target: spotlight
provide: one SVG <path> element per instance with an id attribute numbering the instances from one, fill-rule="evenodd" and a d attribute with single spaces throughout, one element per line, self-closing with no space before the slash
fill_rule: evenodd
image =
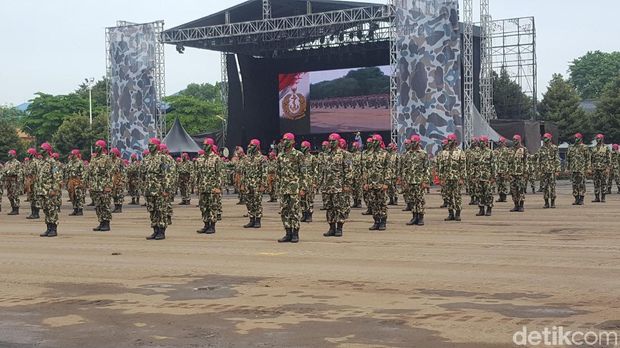
<path id="1" fill-rule="evenodd" d="M 185 46 L 184 48 L 183 44 L 180 43 L 176 45 L 176 50 L 179 54 L 183 54 L 185 50 Z"/>

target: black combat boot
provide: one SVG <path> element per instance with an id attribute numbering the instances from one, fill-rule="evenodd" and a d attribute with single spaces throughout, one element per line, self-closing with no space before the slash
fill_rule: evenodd
<path id="1" fill-rule="evenodd" d="M 336 224 L 334 223 L 329 223 L 329 230 L 322 235 L 325 237 L 330 237 L 335 235 L 336 229 Z"/>
<path id="2" fill-rule="evenodd" d="M 510 212 L 519 212 L 519 203 L 517 202 L 514 203 L 514 208 L 511 209 Z"/>
<path id="3" fill-rule="evenodd" d="M 115 204 L 115 209 L 111 212 L 114 213 L 122 213 L 122 204 Z"/>
<path id="4" fill-rule="evenodd" d="M 78 212 L 78 209 L 76 208 L 74 208 L 72 213 L 69 214 L 69 216 L 76 216 Z"/>
<path id="5" fill-rule="evenodd" d="M 155 226 L 154 228 L 153 226 L 153 232 L 150 236 L 146 237 L 146 240 L 155 240 L 155 239 L 159 233 L 159 227 Z"/>
<path id="6" fill-rule="evenodd" d="M 579 201 L 579 205 L 584 205 L 584 202 L 585 196 L 580 196 Z"/>
<path id="7" fill-rule="evenodd" d="M 336 228 L 334 236 L 337 237 L 342 237 L 343 235 L 343 227 L 344 223 L 340 222 L 336 224 Z"/>
<path id="8" fill-rule="evenodd" d="M 575 198 L 574 196 L 575 200 L 572 204 L 573 205 L 579 205 L 580 201 L 580 196 L 575 196 Z"/>
<path id="9" fill-rule="evenodd" d="M 476 216 L 485 216 L 485 207 L 483 206 L 479 206 L 479 213 L 476 214 Z"/>
<path id="10" fill-rule="evenodd" d="M 524 212 L 524 201 L 520 201 L 518 209 L 518 212 Z"/>
<path id="11" fill-rule="evenodd" d="M 292 232 L 290 242 L 293 243 L 298 243 L 299 241 L 299 228 L 295 228 L 297 229 L 292 229 Z"/>
<path id="12" fill-rule="evenodd" d="M 40 233 L 40 237 L 47 237 L 51 231 L 51 224 L 47 223 L 46 225 L 47 227 L 46 231 L 41 234 Z"/>
<path id="13" fill-rule="evenodd" d="M 367 216 L 372 215 L 372 213 L 370 207 L 368 207 L 366 211 L 362 213 L 362 215 Z"/>
<path id="14" fill-rule="evenodd" d="M 594 203 L 596 203 L 601 202 L 600 197 L 600 195 L 599 194 L 595 194 L 595 199 L 591 201 Z"/>
<path id="15" fill-rule="evenodd" d="M 375 217 L 373 217 L 374 221 L 374 223 L 369 229 L 369 230 L 374 231 L 378 230 L 379 228 L 379 218 Z"/>
<path id="16" fill-rule="evenodd" d="M 454 221 L 455 219 L 454 210 L 450 209 L 448 210 L 449 214 L 448 217 L 443 220 L 445 221 Z"/>
<path id="17" fill-rule="evenodd" d="M 395 196 L 394 199 L 394 205 L 398 205 L 398 196 Z"/>
<path id="18" fill-rule="evenodd" d="M 405 208 L 401 210 L 404 211 L 412 211 L 412 205 L 411 203 L 407 203 Z"/>
<path id="19" fill-rule="evenodd" d="M 354 205 L 353 203 L 352 208 L 360 208 L 361 206 L 361 201 L 359 200 L 354 200 Z"/>
<path id="20" fill-rule="evenodd" d="M 424 214 L 420 213 L 418 213 L 418 220 L 417 225 L 419 226 L 423 226 L 425 225 L 424 220 Z"/>
<path id="21" fill-rule="evenodd" d="M 140 196 L 136 197 L 136 205 L 140 205 L 140 197 L 138 197 Z"/>
<path id="22" fill-rule="evenodd" d="M 454 220 L 457 221 L 461 221 L 461 210 L 457 210 L 455 211 Z"/>
<path id="23" fill-rule="evenodd" d="M 165 238 L 165 232 L 166 228 L 164 227 L 159 227 L 158 230 L 158 234 L 153 238 L 156 240 L 164 240 Z"/>
<path id="24" fill-rule="evenodd" d="M 550 208 L 549 199 L 544 199 L 545 203 L 543 208 L 546 209 Z"/>
<path id="25" fill-rule="evenodd" d="M 292 229 L 290 228 L 286 228 L 285 231 L 285 236 L 279 239 L 278 238 L 278 243 L 280 243 L 291 242 L 292 234 Z"/>
<path id="26" fill-rule="evenodd" d="M 419 214 L 415 213 L 413 213 L 413 215 L 412 219 L 408 222 L 405 224 L 409 226 L 417 225 L 419 221 Z"/>
<path id="27" fill-rule="evenodd" d="M 444 200 L 442 206 L 441 204 L 440 208 L 447 208 L 448 206 L 447 202 Z"/>
<path id="28" fill-rule="evenodd" d="M 550 202 L 550 208 L 554 209 L 556 208 L 555 201 L 557 199 L 553 198 L 552 198 Z"/>
<path id="29" fill-rule="evenodd" d="M 204 234 L 208 228 L 209 225 L 210 224 L 205 222 L 203 228 L 196 231 L 199 234 Z"/>
<path id="30" fill-rule="evenodd" d="M 255 224 L 255 220 L 257 220 L 253 217 L 252 216 L 247 224 L 242 227 L 245 228 L 253 228 Z"/>
<path id="31" fill-rule="evenodd" d="M 311 212 L 307 212 L 306 220 L 305 222 L 309 223 L 313 221 L 313 213 Z"/>
<path id="32" fill-rule="evenodd" d="M 102 221 L 99 231 L 104 232 L 110 231 L 110 221 Z"/>
<path id="33" fill-rule="evenodd" d="M 12 211 L 9 213 L 7 214 L 10 215 L 19 215 L 19 207 L 12 207 Z"/>
<path id="34" fill-rule="evenodd" d="M 135 198 L 136 197 L 132 197 L 131 203 L 128 204 L 130 205 L 136 205 Z"/>
<path id="35" fill-rule="evenodd" d="M 605 203 L 606 201 L 606 194 L 603 192 L 601 195 L 600 203 L 601 201 L 601 203 Z"/>
<path id="36" fill-rule="evenodd" d="M 391 206 L 395 205 L 394 198 L 395 197 L 389 197 L 389 201 L 387 205 Z"/>
<path id="37" fill-rule="evenodd" d="M 79 208 L 77 211 L 76 216 L 83 216 L 83 208 Z"/>
<path id="38" fill-rule="evenodd" d="M 378 229 L 380 231 L 385 231 L 386 229 L 386 227 L 387 217 L 382 217 L 384 218 L 379 218 L 379 222 Z"/>
<path id="39" fill-rule="evenodd" d="M 302 216 L 300 220 L 300 222 L 306 222 L 307 220 L 308 213 L 304 211 L 303 213 L 302 211 Z"/>
<path id="40" fill-rule="evenodd" d="M 101 231 L 101 230 L 103 226 L 103 222 L 104 221 L 100 222 L 98 226 L 92 229 L 94 231 Z"/>
<path id="41" fill-rule="evenodd" d="M 39 219 L 39 208 L 37 208 L 33 206 L 31 206 L 31 215 L 26 218 L 29 219 Z"/>
<path id="42" fill-rule="evenodd" d="M 485 216 L 490 217 L 488 216 L 492 216 L 492 207 L 487 207 L 486 210 Z"/>
<path id="43" fill-rule="evenodd" d="M 253 228 L 261 228 L 261 218 L 255 218 L 255 219 L 254 223 Z"/>
<path id="44" fill-rule="evenodd" d="M 215 227 L 216 223 L 215 222 L 211 222 L 208 224 L 208 228 L 205 230 L 205 234 L 214 234 L 216 231 Z"/>
<path id="45" fill-rule="evenodd" d="M 50 224 L 50 229 L 48 235 L 47 233 L 47 237 L 56 237 L 57 235 L 57 224 Z"/>

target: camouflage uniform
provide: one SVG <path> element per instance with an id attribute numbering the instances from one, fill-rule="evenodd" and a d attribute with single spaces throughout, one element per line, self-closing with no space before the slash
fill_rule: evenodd
<path id="1" fill-rule="evenodd" d="M 330 226 L 330 230 L 323 235 L 327 237 L 332 236 L 341 237 L 343 232 L 343 225 L 348 216 L 350 209 L 349 201 L 347 198 L 347 190 L 350 189 L 352 181 L 352 166 L 351 159 L 346 150 L 341 149 L 334 143 L 332 147 L 325 154 L 325 165 L 320 175 L 321 190 L 326 199 L 325 203 L 327 221 Z"/>
<path id="2" fill-rule="evenodd" d="M 267 177 L 267 161 L 257 148 L 256 150 L 248 150 L 248 153 L 244 160 L 244 164 L 242 176 L 242 182 L 241 187 L 244 193 L 246 205 L 250 222 L 250 223 L 243 227 L 249 228 L 252 227 L 259 228 L 262 217 L 262 197 Z"/>
<path id="3" fill-rule="evenodd" d="M 19 196 L 22 194 L 23 188 L 22 186 L 24 173 L 23 172 L 22 164 L 15 158 L 14 158 L 5 163 L 3 170 L 1 168 L 0 171 L 4 172 L 4 177 L 3 181 L 6 186 L 7 196 L 11 205 L 12 209 L 11 215 L 17 215 L 19 212 L 20 200 Z"/>
<path id="4" fill-rule="evenodd" d="M 567 153 L 567 166 L 571 176 L 573 195 L 575 197 L 575 201 L 573 205 L 582 205 L 586 190 L 586 175 L 590 168 L 590 152 L 588 146 L 582 143 L 578 143 L 570 146 Z"/>
<path id="5" fill-rule="evenodd" d="M 169 199 L 166 197 L 172 189 L 172 168 L 168 159 L 168 156 L 162 153 L 151 146 L 152 150 L 142 161 L 142 167 L 144 175 L 144 192 L 147 208 L 150 218 L 150 224 L 154 231 L 154 233 L 146 239 L 165 239 L 165 231 L 168 226 L 168 219 L 169 209 L 168 205 Z"/>
<path id="6" fill-rule="evenodd" d="M 304 196 L 300 198 L 300 202 L 302 215 L 301 222 L 312 222 L 315 195 L 319 174 L 320 176 L 320 169 L 327 169 L 327 167 L 320 166 L 317 157 L 310 153 L 309 148 L 306 153 L 303 153 L 304 166 L 306 170 L 306 177 L 304 181 L 304 186 L 300 188 L 305 192 Z M 323 202 L 324 206 L 325 202 Z"/>
<path id="7" fill-rule="evenodd" d="M 40 203 L 45 216 L 45 221 L 47 225 L 47 230 L 40 236 L 47 236 L 52 237 L 56 235 L 58 222 L 59 213 L 62 201 L 61 192 L 63 175 L 59 165 L 59 162 L 47 155 L 44 159 L 40 160 L 36 179 L 34 185 L 34 189 L 37 199 Z"/>
<path id="8" fill-rule="evenodd" d="M 511 185 L 511 194 L 515 207 L 510 211 L 517 212 L 522 212 L 524 209 L 523 205 L 525 198 L 525 194 L 527 187 L 527 175 L 529 170 L 527 149 L 520 144 L 518 144 L 512 152 L 510 159 Z"/>
<path id="9" fill-rule="evenodd" d="M 474 173 L 475 183 L 477 191 L 476 195 L 478 198 L 478 205 L 480 210 L 477 216 L 491 216 L 493 205 L 493 181 L 496 177 L 496 158 L 494 153 L 483 140 L 479 149 Z"/>
<path id="10" fill-rule="evenodd" d="M 85 169 L 84 164 L 80 158 L 74 155 L 65 167 L 65 172 L 67 179 L 67 188 L 73 207 L 73 212 L 69 215 L 83 215 L 83 209 L 85 197 L 84 177 L 85 173 Z"/>
<path id="11" fill-rule="evenodd" d="M 278 196 L 280 200 L 280 211 L 281 219 L 287 235 L 279 241 L 286 242 L 291 241 L 293 242 L 298 241 L 298 236 L 300 225 L 300 194 L 301 188 L 305 186 L 304 182 L 305 172 L 303 154 L 299 151 L 293 148 L 289 148 L 279 152 L 277 159 L 277 178 Z"/>
<path id="12" fill-rule="evenodd" d="M 191 201 L 191 195 L 192 173 L 193 163 L 186 157 L 184 157 L 181 162 L 177 162 L 178 183 L 182 201 L 181 200 L 181 205 L 189 205 Z"/>
<path id="13" fill-rule="evenodd" d="M 540 175 L 538 163 L 538 153 L 528 155 L 528 169 L 527 180 L 525 189 L 525 193 L 527 193 L 527 184 L 529 183 L 532 193 L 536 193 L 536 185 L 535 181 L 540 179 Z M 541 185 L 542 188 L 542 182 Z"/>
<path id="14" fill-rule="evenodd" d="M 196 169 L 197 189 L 199 197 L 199 204 L 204 224 L 204 228 L 196 232 L 210 234 L 215 232 L 215 225 L 217 221 L 217 216 L 219 209 L 217 201 L 218 195 L 218 190 L 221 190 L 222 184 L 222 173 L 223 165 L 219 156 L 209 150 L 204 155 L 199 157 L 196 161 Z"/>
<path id="15" fill-rule="evenodd" d="M 467 173 L 466 157 L 464 151 L 457 147 L 456 144 L 453 144 L 442 152 L 441 158 L 438 158 L 439 164 L 438 168 L 443 184 L 444 193 L 446 196 L 447 207 L 449 211 L 449 215 L 446 221 L 460 221 L 460 215 L 462 208 L 462 199 L 461 195 L 462 185 L 468 172 Z"/>
<path id="16" fill-rule="evenodd" d="M 611 165 L 610 172 L 607 183 L 606 191 L 607 195 L 612 193 L 612 188 L 614 179 L 618 188 L 618 193 L 620 193 L 620 153 L 616 149 L 612 149 L 611 154 Z"/>
<path id="17" fill-rule="evenodd" d="M 605 202 L 607 176 L 609 175 L 611 168 L 611 150 L 602 142 L 592 149 L 591 158 L 591 168 L 593 172 L 593 176 L 595 196 L 594 202 Z"/>
<path id="18" fill-rule="evenodd" d="M 399 165 L 400 160 L 398 152 L 392 147 L 388 147 L 389 163 L 390 168 L 392 168 L 390 176 L 388 182 L 388 186 L 387 195 L 389 200 L 387 205 L 397 205 L 398 201 L 397 180 L 397 173 L 398 175 L 397 169 Z"/>
<path id="19" fill-rule="evenodd" d="M 549 141 L 548 141 L 538 150 L 537 161 L 537 170 L 544 193 L 545 207 L 548 208 L 555 208 L 556 192 L 556 176 L 560 171 L 560 160 L 558 147 Z"/>
<path id="20" fill-rule="evenodd" d="M 172 225 L 173 208 L 172 205 L 177 189 L 178 177 L 176 162 L 169 153 L 162 153 L 163 157 L 163 161 L 167 170 L 167 177 L 168 183 L 166 192 L 168 193 L 167 197 L 164 197 L 166 202 L 166 209 L 165 216 L 167 225 Z"/>
<path id="21" fill-rule="evenodd" d="M 509 171 L 510 158 L 511 152 L 508 148 L 504 143 L 500 143 L 500 145 L 495 151 L 494 155 L 496 162 L 496 182 L 497 192 L 499 196 L 498 202 L 506 202 L 506 198 L 509 191 L 510 172 Z"/>
<path id="22" fill-rule="evenodd" d="M 41 201 L 39 200 L 34 188 L 38 175 L 40 165 L 42 160 L 35 157 L 34 156 L 26 168 L 25 172 L 26 176 L 25 183 L 25 187 L 27 191 L 27 201 L 30 201 L 31 209 L 31 215 L 26 218 L 28 219 L 39 219 L 39 211 L 41 208 Z"/>
<path id="23" fill-rule="evenodd" d="M 476 186 L 477 184 L 475 177 L 476 164 L 478 160 L 479 152 L 477 141 L 473 142 L 470 148 L 464 151 L 466 160 L 467 174 L 464 179 L 467 193 L 470 197 L 470 201 L 469 205 L 473 205 L 478 204 L 478 199 L 477 194 L 478 190 Z"/>
<path id="24" fill-rule="evenodd" d="M 111 160 L 111 165 L 113 166 L 112 179 L 112 193 L 111 193 L 115 207 L 113 213 L 118 213 L 122 212 L 122 206 L 124 201 L 125 189 L 127 180 L 126 173 L 126 169 L 123 160 L 119 157 L 112 155 Z"/>
<path id="25" fill-rule="evenodd" d="M 267 168 L 267 191 L 270 197 L 269 202 L 277 202 L 277 189 L 276 185 L 277 181 L 276 174 L 276 158 L 274 157 L 272 158 L 270 157 Z"/>
<path id="26" fill-rule="evenodd" d="M 96 231 L 106 230 L 110 227 L 108 225 L 112 218 L 111 209 L 111 203 L 112 199 L 111 195 L 113 183 L 113 163 L 110 157 L 104 153 L 100 153 L 91 159 L 89 166 L 89 184 L 91 196 L 95 206 L 95 210 L 100 226 L 94 229 Z"/>
<path id="27" fill-rule="evenodd" d="M 352 166 L 353 176 L 351 189 L 351 193 L 353 202 L 353 208 L 360 208 L 363 194 L 363 151 L 357 149 L 351 153 Z"/>
<path id="28" fill-rule="evenodd" d="M 407 152 L 404 153 L 401 158 L 401 183 L 405 200 L 410 207 L 413 215 L 412 219 L 407 225 L 424 225 L 425 205 L 425 192 L 424 187 L 427 183 L 430 170 L 430 165 L 428 155 L 424 149 L 419 146 L 410 146 Z"/>
<path id="29" fill-rule="evenodd" d="M 128 188 L 128 194 L 132 200 L 130 204 L 135 205 L 139 204 L 142 178 L 141 171 L 141 162 L 133 158 L 132 161 L 128 167 L 126 172 L 127 176 Z"/>
<path id="30" fill-rule="evenodd" d="M 390 166 L 390 161 L 388 152 L 380 147 L 378 143 L 371 148 L 367 152 L 364 159 L 364 186 L 368 199 L 368 206 L 375 222 L 370 230 L 385 230 L 386 226 L 387 216 L 386 192 L 393 170 Z"/>

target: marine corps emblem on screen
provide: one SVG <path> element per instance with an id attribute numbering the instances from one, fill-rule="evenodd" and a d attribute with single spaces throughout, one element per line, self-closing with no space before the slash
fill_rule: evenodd
<path id="1" fill-rule="evenodd" d="M 285 119 L 296 120 L 300 119 L 306 116 L 307 102 L 306 97 L 302 94 L 297 92 L 297 88 L 292 88 L 292 92 L 288 94 L 283 98 L 282 103 L 282 108 L 284 115 Z"/>

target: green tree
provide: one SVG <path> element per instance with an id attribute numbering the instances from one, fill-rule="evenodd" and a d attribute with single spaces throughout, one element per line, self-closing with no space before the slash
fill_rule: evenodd
<path id="1" fill-rule="evenodd" d="M 56 150 L 65 158 L 73 149 L 79 149 L 84 159 L 90 159 L 90 149 L 92 144 L 99 139 L 107 139 L 107 115 L 103 114 L 96 115 L 93 120 L 93 126 L 90 130 L 89 117 L 88 113 L 75 114 L 65 118 L 63 122 L 56 132 L 53 137 L 53 143 Z"/>
<path id="2" fill-rule="evenodd" d="M 493 101 L 498 119 L 532 119 L 534 115 L 532 99 L 523 92 L 521 86 L 512 80 L 506 70 L 502 68 L 499 77 L 494 71 L 493 76 L 493 88 L 494 92 Z"/>
<path id="3" fill-rule="evenodd" d="M 26 113 L 12 106 L 0 106 L 0 120 L 4 120 L 17 127 L 26 114 Z"/>
<path id="4" fill-rule="evenodd" d="M 580 99 L 574 87 L 559 74 L 554 74 L 547 90 L 539 107 L 540 115 L 542 120 L 554 122 L 558 127 L 560 134 L 559 139 L 561 142 L 571 140 L 573 135 L 578 132 L 582 133 L 588 140 L 592 134 L 591 120 L 589 116 L 580 106 Z"/>
<path id="5" fill-rule="evenodd" d="M 310 85 L 310 94 L 313 99 L 319 99 L 343 97 L 371 95 L 389 93 L 390 77 L 386 75 L 377 67 L 369 67 L 350 71 L 343 77 L 328 81 L 324 81 Z"/>
<path id="6" fill-rule="evenodd" d="M 65 117 L 82 112 L 88 112 L 88 100 L 83 98 L 76 94 L 60 95 L 56 96 L 38 92 L 27 109 L 27 114 L 23 119 L 23 129 L 37 138 L 37 142 L 50 141 L 62 123 Z"/>
<path id="7" fill-rule="evenodd" d="M 615 79 L 612 80 L 603 90 L 599 99 L 595 116 L 595 124 L 597 131 L 606 135 L 607 142 L 620 143 L 620 74 L 617 74 Z"/>
<path id="8" fill-rule="evenodd" d="M 609 53 L 598 51 L 589 52 L 583 56 L 573 60 L 569 67 L 570 81 L 576 88 L 582 99 L 598 99 L 606 85 L 611 82 L 620 70 L 620 52 L 613 52 Z"/>
<path id="9" fill-rule="evenodd" d="M 107 87 L 108 81 L 105 77 L 100 80 L 96 81 L 92 89 L 92 95 L 93 109 L 98 111 L 97 114 L 103 107 L 103 109 L 107 108 Z M 75 93 L 76 94 L 88 102 L 89 95 L 89 91 L 87 82 L 82 82 L 79 86 Z"/>
<path id="10" fill-rule="evenodd" d="M 176 117 L 178 117 L 188 133 L 193 134 L 198 134 L 219 129 L 222 125 L 222 121 L 220 118 L 223 113 L 221 101 L 211 101 L 189 96 L 181 95 L 177 95 L 168 97 L 164 100 L 170 104 L 170 110 L 166 116 L 167 128 L 171 127 Z"/>
<path id="11" fill-rule="evenodd" d="M 190 83 L 183 91 L 179 92 L 179 95 L 192 97 L 213 102 L 218 102 L 221 98 L 220 86 L 219 82 L 214 85 L 208 83 L 200 84 L 194 83 Z"/>
<path id="12" fill-rule="evenodd" d="M 24 153 L 24 145 L 19 138 L 15 126 L 5 119 L 0 119 L 0 161 L 3 162 L 7 161 L 8 157 L 8 150 L 15 149 L 18 153 L 21 157 Z"/>

